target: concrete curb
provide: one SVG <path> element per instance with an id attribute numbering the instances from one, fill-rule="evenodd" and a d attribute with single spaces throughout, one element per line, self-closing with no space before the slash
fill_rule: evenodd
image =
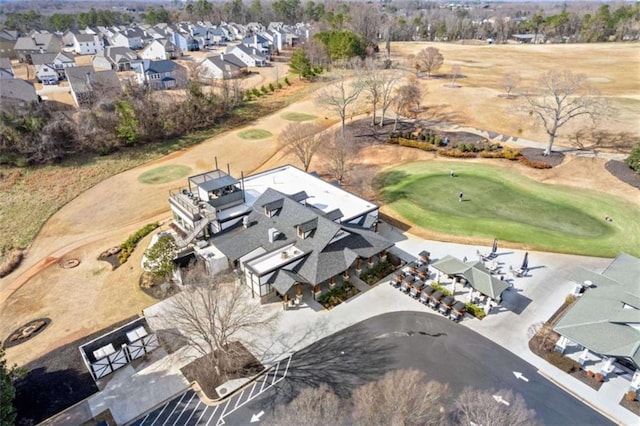
<path id="1" fill-rule="evenodd" d="M 615 417 L 610 413 L 601 409 L 601 408 L 594 404 L 577 393 L 554 378 L 549 374 L 539 369 L 538 368 L 537 373 L 548 380 L 556 385 L 572 396 L 590 407 L 615 423 L 621 425 L 625 425 L 625 423 Z"/>

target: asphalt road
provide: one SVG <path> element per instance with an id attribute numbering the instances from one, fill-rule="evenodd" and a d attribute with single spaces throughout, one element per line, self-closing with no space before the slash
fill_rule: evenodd
<path id="1" fill-rule="evenodd" d="M 388 370 L 403 368 L 415 368 L 424 371 L 428 378 L 448 383 L 455 394 L 468 386 L 481 389 L 510 389 L 524 397 L 528 406 L 536 411 L 538 419 L 548 425 L 604 425 L 613 423 L 536 373 L 535 368 L 503 348 L 472 331 L 437 315 L 405 312 L 386 314 L 363 322 L 319 341 L 288 358 L 283 359 L 269 374 L 217 407 L 207 407 L 200 403 L 197 396 L 187 393 L 159 408 L 135 425 L 171 424 L 248 425 L 253 417 L 255 425 L 268 418 L 275 406 L 288 403 L 302 388 L 327 383 L 338 395 L 345 396 L 360 384 L 380 378 Z M 520 372 L 528 381 L 516 378 L 514 372 Z"/>

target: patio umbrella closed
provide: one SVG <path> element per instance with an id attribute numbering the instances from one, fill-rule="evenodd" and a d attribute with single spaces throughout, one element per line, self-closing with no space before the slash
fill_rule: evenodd
<path id="1" fill-rule="evenodd" d="M 498 241 L 496 237 L 493 242 L 492 250 L 491 252 L 495 254 L 497 252 L 498 246 Z"/>
<path id="2" fill-rule="evenodd" d="M 522 263 L 521 270 L 526 271 L 528 267 L 528 252 L 526 252 Z"/>

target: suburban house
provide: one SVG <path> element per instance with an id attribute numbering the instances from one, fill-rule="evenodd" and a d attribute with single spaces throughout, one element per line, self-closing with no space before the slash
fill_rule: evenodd
<path id="1" fill-rule="evenodd" d="M 130 70 L 136 64 L 142 62 L 135 52 L 126 47 L 117 47 L 109 46 L 94 56 L 92 60 L 93 66 L 100 69 L 110 69 L 118 72 Z"/>
<path id="2" fill-rule="evenodd" d="M 376 233 L 378 210 L 377 206 L 299 169 L 289 165 L 238 179 L 219 169 L 189 177 L 187 187 L 170 193 L 169 203 L 173 214 L 173 228 L 177 234 L 178 245 L 183 248 L 199 237 L 198 247 L 210 245 L 223 254 L 242 277 L 253 296 L 264 302 L 280 297 L 286 301 L 294 298 L 299 301 L 305 292 L 315 296 L 336 284 L 336 279 L 347 280 L 351 267 L 360 268 L 362 260 L 366 259 L 371 263 L 386 256 L 386 250 L 394 244 Z"/>
<path id="3" fill-rule="evenodd" d="M 250 48 L 246 46 L 242 45 L 238 45 L 234 46 L 230 46 L 225 50 L 225 54 L 232 54 L 236 56 L 244 63 L 249 67 L 263 67 L 268 65 L 268 58 L 264 56 L 254 48 Z"/>
<path id="4" fill-rule="evenodd" d="M 66 74 L 74 101 L 78 108 L 84 108 L 93 106 L 99 100 L 106 100 L 122 94 L 122 87 L 116 73 L 112 70 L 96 71 L 90 66 L 82 66 L 78 67 L 71 67 L 65 69 Z"/>
<path id="5" fill-rule="evenodd" d="M 0 58 L 16 58 L 14 47 L 19 36 L 17 31 L 12 30 L 2 29 L 0 32 Z"/>
<path id="6" fill-rule="evenodd" d="M 575 269 L 569 279 L 576 284 L 575 294 L 578 298 L 565 315 L 559 320 L 553 330 L 562 335 L 555 348 L 563 353 L 568 345 L 577 345 L 584 350 L 579 360 L 585 361 L 589 353 L 606 360 L 602 372 L 605 376 L 613 371 L 615 363 L 633 372 L 640 369 L 640 259 L 624 253 L 618 255 L 601 274 L 582 268 Z"/>
<path id="7" fill-rule="evenodd" d="M 6 106 L 23 105 L 39 101 L 39 97 L 36 93 L 34 86 L 30 83 L 24 80 L 23 79 L 11 79 L 3 80 L 0 84 L 0 105 Z"/>
<path id="8" fill-rule="evenodd" d="M 6 57 L 0 57 L 0 80 L 14 79 L 14 72 L 11 63 L 10 59 Z"/>
<path id="9" fill-rule="evenodd" d="M 139 84 L 146 84 L 154 90 L 163 90 L 182 87 L 186 84 L 187 76 L 187 69 L 173 61 L 169 60 L 152 61 L 144 58 L 141 62 L 134 65 L 133 69 L 136 73 L 136 79 Z"/>
<path id="10" fill-rule="evenodd" d="M 98 35 L 92 34 L 85 34 L 73 33 L 73 51 L 78 55 L 82 55 L 95 54 L 100 52 L 104 50 L 104 45 L 102 37 Z"/>
<path id="11" fill-rule="evenodd" d="M 269 54 L 271 48 L 270 46 L 271 44 L 269 40 L 263 36 L 258 34 L 255 34 L 242 40 L 242 45 L 243 45 L 256 50 L 259 53 L 266 56 Z"/>
<path id="12" fill-rule="evenodd" d="M 74 57 L 68 54 L 60 52 L 62 53 L 56 53 L 32 54 L 32 62 L 35 68 L 36 76 L 40 82 L 54 83 L 66 77 L 65 72 L 65 68 L 77 66 L 76 65 Z"/>
<path id="13" fill-rule="evenodd" d="M 144 48 L 140 54 L 140 57 L 144 59 L 159 60 L 164 60 L 175 59 L 181 56 L 181 52 L 176 45 L 175 45 L 170 41 L 166 39 L 156 39 L 150 43 Z"/>
<path id="14" fill-rule="evenodd" d="M 143 37 L 144 35 L 142 31 L 138 29 L 133 28 L 118 32 L 109 38 L 109 46 L 124 47 L 134 50 L 141 49 L 143 46 Z"/>
<path id="15" fill-rule="evenodd" d="M 48 33 L 33 32 L 31 35 L 24 37 L 19 37 L 15 43 L 14 50 L 20 62 L 25 62 L 31 64 L 31 55 L 38 53 L 58 53 L 62 51 L 62 42 L 61 38 L 54 34 Z"/>
<path id="16" fill-rule="evenodd" d="M 247 72 L 247 66 L 239 58 L 232 54 L 219 54 L 221 55 L 206 57 L 199 65 L 199 75 L 204 78 L 221 79 L 230 79 L 240 77 Z"/>

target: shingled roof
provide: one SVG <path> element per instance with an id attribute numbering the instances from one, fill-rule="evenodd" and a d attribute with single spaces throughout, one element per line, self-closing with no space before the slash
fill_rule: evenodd
<path id="1" fill-rule="evenodd" d="M 295 270 L 299 280 L 311 284 L 318 284 L 348 269 L 358 257 L 369 258 L 392 246 L 391 242 L 372 231 L 355 226 L 339 224 L 324 217 L 323 213 L 295 201 L 287 195 L 272 189 L 267 189 L 255 202 L 248 218 L 249 227 L 245 229 L 240 227 L 213 238 L 212 243 L 229 258 L 235 261 L 259 248 L 268 253 L 292 244 L 306 256 Z M 265 214 L 264 206 L 282 205 L 270 217 Z M 269 239 L 269 231 L 272 227 L 278 230 L 280 236 L 272 242 Z M 302 232 L 311 231 L 304 238 L 298 235 L 298 227 L 303 228 Z M 288 278 L 280 277 L 277 282 L 288 282 Z"/>

